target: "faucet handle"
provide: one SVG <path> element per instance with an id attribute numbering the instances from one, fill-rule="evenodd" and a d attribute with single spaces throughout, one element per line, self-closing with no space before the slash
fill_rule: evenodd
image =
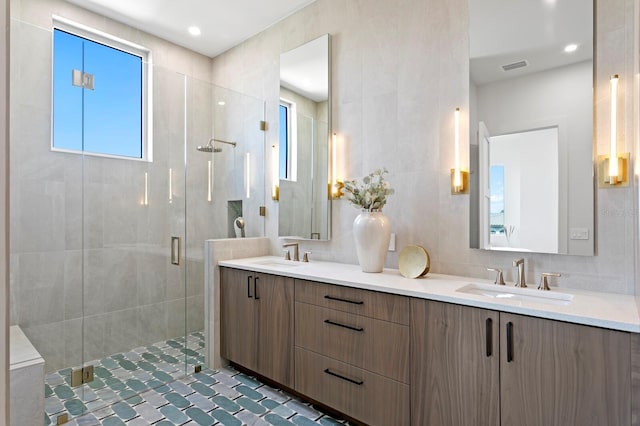
<path id="1" fill-rule="evenodd" d="M 309 251 L 305 251 L 303 255 L 303 260 L 301 261 L 306 262 L 308 263 L 309 261 L 309 255 L 313 252 Z"/>
<path id="2" fill-rule="evenodd" d="M 538 290 L 550 290 L 550 286 L 549 288 L 547 277 L 559 277 L 562 275 L 558 273 L 542 273 L 540 283 L 538 287 L 537 286 Z"/>
<path id="3" fill-rule="evenodd" d="M 291 258 L 289 250 L 283 250 L 284 255 L 284 259 L 287 260 L 291 260 Z"/>
<path id="4" fill-rule="evenodd" d="M 488 271 L 493 271 L 497 273 L 494 283 L 498 285 L 505 285 L 505 282 L 503 277 L 503 273 L 501 269 L 497 268 L 487 268 Z"/>

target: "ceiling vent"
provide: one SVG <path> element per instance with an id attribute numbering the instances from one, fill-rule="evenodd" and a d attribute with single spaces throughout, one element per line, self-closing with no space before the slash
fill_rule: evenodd
<path id="1" fill-rule="evenodd" d="M 526 67 L 530 64 L 525 60 L 521 60 L 523 61 L 520 61 L 508 64 L 502 66 L 503 71 L 509 71 L 514 70 L 520 68 Z"/>

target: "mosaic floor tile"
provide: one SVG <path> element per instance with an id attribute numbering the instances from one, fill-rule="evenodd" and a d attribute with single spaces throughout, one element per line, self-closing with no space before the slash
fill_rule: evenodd
<path id="1" fill-rule="evenodd" d="M 202 372 L 184 376 L 185 360 L 183 352 L 190 354 L 185 348 L 195 351 L 199 355 L 187 358 L 188 363 L 204 363 L 204 337 L 202 333 L 193 333 L 186 338 L 177 338 L 113 355 L 94 362 L 96 377 L 92 383 L 76 388 L 70 388 L 67 380 L 70 369 L 65 369 L 66 376 L 58 372 L 47 375 L 44 423 L 46 426 L 54 424 L 58 416 L 66 412 L 71 416 L 70 426 L 124 425 L 129 426 L 207 425 L 248 426 L 344 426 L 345 422 L 325 415 L 314 407 L 282 391 L 263 384 L 254 378 L 227 367 L 218 371 L 205 368 Z"/>

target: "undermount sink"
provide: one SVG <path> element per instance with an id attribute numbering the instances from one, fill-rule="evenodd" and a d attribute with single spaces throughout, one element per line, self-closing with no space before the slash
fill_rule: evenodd
<path id="1" fill-rule="evenodd" d="M 263 260 L 252 262 L 253 263 L 257 265 L 271 266 L 278 267 L 296 267 L 300 265 L 300 263 L 298 262 L 288 260 L 266 259 L 267 260 Z"/>
<path id="2" fill-rule="evenodd" d="M 555 293 L 551 291 L 543 291 L 532 288 L 520 288 L 491 284 L 486 284 L 472 283 L 459 288 L 456 291 L 469 294 L 480 295 L 489 298 L 500 300 L 509 300 L 542 303 L 556 305 L 570 305 L 574 295 L 562 293 Z"/>

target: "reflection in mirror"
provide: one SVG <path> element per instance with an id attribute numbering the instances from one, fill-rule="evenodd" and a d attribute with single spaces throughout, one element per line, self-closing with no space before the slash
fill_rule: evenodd
<path id="1" fill-rule="evenodd" d="M 594 255 L 593 136 L 593 3 L 585 0 L 542 1 L 518 0 L 469 0 L 470 26 L 470 165 L 471 177 L 470 200 L 470 247 L 483 249 L 580 255 Z"/>
<path id="2" fill-rule="evenodd" d="M 330 225 L 330 200 L 328 196 L 328 141 L 330 121 L 329 72 L 329 34 L 280 55 L 279 152 L 279 236 L 306 239 L 315 239 L 328 240 Z"/>

